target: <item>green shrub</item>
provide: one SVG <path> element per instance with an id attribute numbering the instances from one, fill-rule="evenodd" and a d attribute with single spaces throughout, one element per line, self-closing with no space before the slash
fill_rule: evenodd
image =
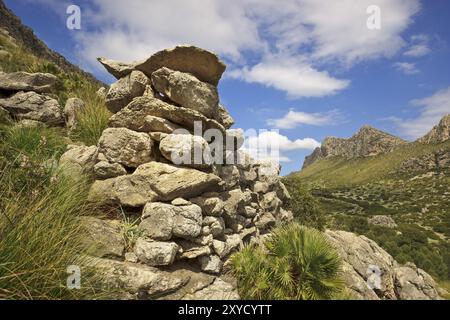
<path id="1" fill-rule="evenodd" d="M 291 197 L 286 204 L 287 208 L 293 212 L 295 218 L 300 224 L 315 228 L 320 230 L 324 228 L 325 220 L 324 215 L 321 209 L 317 200 L 311 194 L 301 183 L 297 178 L 292 177 L 284 179 L 283 183 L 284 182 L 291 196 Z"/>
<path id="2" fill-rule="evenodd" d="M 319 231 L 301 225 L 296 222 L 277 228 L 265 243 L 267 251 L 260 247 L 248 246 L 244 247 L 242 251 L 233 255 L 231 259 L 234 274 L 237 279 L 240 295 L 245 299 L 259 299 L 308 300 L 331 299 L 342 291 L 342 283 L 338 276 L 340 268 L 340 260 L 336 251 Z"/>

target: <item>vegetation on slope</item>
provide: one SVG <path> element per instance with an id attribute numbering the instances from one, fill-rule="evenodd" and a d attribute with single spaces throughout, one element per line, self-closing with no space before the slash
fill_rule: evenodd
<path id="1" fill-rule="evenodd" d="M 78 97 L 84 100 L 86 106 L 78 115 L 78 125 L 68 138 L 65 128 L 25 127 L 9 122 L 0 124 L 0 299 L 56 299 L 105 298 L 110 296 L 95 285 L 97 278 L 83 268 L 81 290 L 71 290 L 66 287 L 67 269 L 70 265 L 84 266 L 83 253 L 88 250 L 83 243 L 84 237 L 79 219 L 83 215 L 96 215 L 98 210 L 87 202 L 87 183 L 83 179 L 65 175 L 58 167 L 58 159 L 65 150 L 68 143 L 81 142 L 89 145 L 96 144 L 101 133 L 106 126 L 109 115 L 102 99 L 95 94 L 99 86 L 79 72 L 65 72 L 53 63 L 38 58 L 21 46 L 0 35 L 0 45 L 12 55 L 0 58 L 0 68 L 5 72 L 25 71 L 30 72 L 46 72 L 54 74 L 58 77 L 57 85 L 50 94 L 58 99 L 62 108 L 69 97 Z"/>
<path id="2" fill-rule="evenodd" d="M 345 230 L 365 235 L 374 240 L 401 263 L 410 261 L 439 279 L 450 279 L 450 200 L 450 176 L 447 168 L 441 168 L 435 172 L 426 172 L 402 170 L 402 164 L 407 160 L 432 154 L 439 150 L 450 150 L 450 141 L 433 145 L 427 145 L 415 143 L 403 146 L 393 152 L 372 157 L 348 160 L 337 158 L 319 160 L 300 172 L 289 176 L 286 180 L 293 180 L 308 189 L 319 203 L 319 207 L 325 212 L 327 228 Z M 376 215 L 387 215 L 394 219 L 397 228 L 370 224 L 368 219 Z"/>

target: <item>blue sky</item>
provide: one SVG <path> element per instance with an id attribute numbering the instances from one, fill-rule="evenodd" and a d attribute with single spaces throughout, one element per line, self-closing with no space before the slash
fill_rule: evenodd
<path id="1" fill-rule="evenodd" d="M 236 120 L 235 127 L 246 129 L 277 129 L 279 133 L 266 136 L 279 141 L 284 174 L 300 168 L 304 157 L 327 136 L 349 137 L 366 123 L 412 141 L 426 132 L 445 114 L 450 112 L 450 2 L 446 0 L 421 1 L 417 0 L 347 0 L 336 1 L 302 0 L 244 0 L 232 3 L 224 0 L 170 0 L 166 1 L 138 0 L 121 1 L 117 0 L 67 1 L 47 0 L 6 0 L 6 4 L 52 48 L 107 83 L 114 81 L 94 59 L 99 56 L 128 61 L 146 58 L 157 50 L 183 43 L 190 43 L 216 52 L 229 65 L 219 86 L 221 100 Z M 69 30 L 66 26 L 68 4 L 77 4 L 81 9 L 81 30 Z M 366 11 L 371 4 L 380 8 L 380 29 L 370 30 L 366 23 L 373 12 Z"/>

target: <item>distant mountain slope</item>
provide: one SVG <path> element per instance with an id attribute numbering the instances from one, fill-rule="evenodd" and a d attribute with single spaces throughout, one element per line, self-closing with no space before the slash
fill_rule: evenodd
<path id="1" fill-rule="evenodd" d="M 429 132 L 423 137 L 417 140 L 418 142 L 423 143 L 437 143 L 445 141 L 450 139 L 450 114 L 444 116 L 438 124 Z"/>
<path id="2" fill-rule="evenodd" d="M 364 126 L 354 135 L 348 139 L 332 137 L 327 137 L 322 143 L 321 147 L 316 148 L 312 154 L 306 157 L 303 166 L 304 169 L 319 159 L 340 156 L 349 159 L 372 156 L 393 151 L 397 147 L 406 143 L 406 141 L 394 136 L 369 126 Z"/>
<path id="3" fill-rule="evenodd" d="M 83 74 L 85 78 L 102 86 L 103 84 L 92 75 L 86 72 L 69 62 L 68 60 L 58 53 L 52 50 L 42 41 L 36 37 L 32 29 L 22 24 L 21 20 L 9 9 L 6 6 L 2 0 L 0 0 L 0 28 L 6 30 L 12 38 L 13 38 L 21 44 L 35 56 L 52 62 L 67 72 L 74 72 Z"/>

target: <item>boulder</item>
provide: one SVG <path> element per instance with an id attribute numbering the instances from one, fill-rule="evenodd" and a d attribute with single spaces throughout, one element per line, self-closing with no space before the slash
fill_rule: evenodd
<path id="1" fill-rule="evenodd" d="M 213 85 L 217 85 L 226 67 L 224 63 L 213 53 L 190 45 L 181 45 L 171 49 L 161 50 L 142 63 L 136 63 L 135 69 L 143 71 L 149 77 L 157 70 L 163 67 L 169 68 L 173 70 L 192 74 L 201 81 L 209 83 Z"/>
<path id="2" fill-rule="evenodd" d="M 57 100 L 44 95 L 41 95 L 35 92 L 19 92 L 5 99 L 0 99 L 0 107 L 5 109 L 16 118 L 34 120 L 42 122 L 50 126 L 59 126 L 63 124 L 64 120 Z"/>
<path id="3" fill-rule="evenodd" d="M 162 155 L 168 160 L 177 165 L 182 165 L 195 168 L 207 168 L 212 165 L 211 152 L 208 144 L 204 138 L 200 136 L 196 136 L 188 134 L 169 134 L 160 141 L 159 148 Z"/>
<path id="4" fill-rule="evenodd" d="M 342 276 L 346 283 L 347 287 L 356 298 L 365 299 L 439 299 L 437 287 L 432 278 L 422 270 L 409 263 L 404 266 L 400 266 L 391 255 L 386 252 L 373 241 L 364 236 L 359 236 L 349 232 L 341 231 L 332 231 L 328 230 L 324 233 L 328 238 L 331 244 L 336 247 L 340 256 L 343 261 Z"/>
<path id="5" fill-rule="evenodd" d="M 66 103 L 63 111 L 65 120 L 66 126 L 69 130 L 73 130 L 76 126 L 77 119 L 77 115 L 85 106 L 85 105 L 84 101 L 78 98 L 69 98 Z"/>
<path id="6" fill-rule="evenodd" d="M 144 92 L 150 80 L 146 75 L 141 72 L 137 71 L 133 71 L 128 75 L 118 80 L 118 81 L 111 85 L 106 97 L 106 106 L 113 114 L 119 111 L 129 104 L 133 99 L 133 98 L 141 96 Z"/>
<path id="7" fill-rule="evenodd" d="M 213 114 L 214 119 L 222 125 L 225 129 L 229 129 L 234 123 L 234 120 L 229 113 L 225 106 L 219 104 L 214 115 Z"/>
<path id="8" fill-rule="evenodd" d="M 212 118 L 216 111 L 219 101 L 217 88 L 211 84 L 199 81 L 196 77 L 190 74 L 172 70 L 168 68 L 164 67 L 153 72 L 151 77 L 154 88 L 172 101 L 186 108 L 192 109 L 197 111 L 209 118 Z"/>
<path id="9" fill-rule="evenodd" d="M 235 287 L 231 284 L 222 280 L 221 278 L 216 278 L 213 283 L 193 293 L 185 295 L 182 300 L 206 300 L 204 301 L 211 300 L 240 300 L 240 297 Z"/>
<path id="10" fill-rule="evenodd" d="M 219 256 L 215 255 L 207 255 L 199 257 L 199 261 L 201 270 L 207 273 L 215 274 L 219 274 L 222 268 L 223 264 Z"/>
<path id="11" fill-rule="evenodd" d="M 117 163 L 111 163 L 107 161 L 100 161 L 94 165 L 93 170 L 96 178 L 99 179 L 107 179 L 116 177 L 128 174 L 126 170 L 121 164 Z"/>
<path id="12" fill-rule="evenodd" d="M 203 226 L 208 228 L 209 234 L 212 234 L 214 238 L 221 237 L 224 233 L 225 228 L 225 224 L 224 220 L 220 217 L 206 216 L 203 220 Z"/>
<path id="13" fill-rule="evenodd" d="M 194 197 L 208 190 L 213 190 L 219 188 L 220 178 L 212 174 L 208 174 L 194 169 L 181 168 L 171 165 L 155 162 L 151 162 L 139 166 L 133 174 L 105 180 L 99 180 L 95 181 L 90 190 L 89 198 L 91 201 L 105 203 L 118 203 L 125 206 L 137 207 L 144 206 L 147 202 L 164 201 L 170 201 L 179 197 L 189 198 Z"/>
<path id="14" fill-rule="evenodd" d="M 98 151 L 97 146 L 89 146 L 91 147 L 81 146 L 69 145 L 67 150 L 61 157 L 59 163 L 64 169 L 76 174 L 80 173 L 87 174 L 92 174 L 94 166 L 96 162 Z"/>
<path id="15" fill-rule="evenodd" d="M 155 97 L 149 96 L 137 97 L 126 107 L 111 117 L 109 121 L 109 127 L 124 127 L 135 131 L 150 132 L 151 128 L 145 118 L 150 115 L 151 116 L 163 118 L 172 122 L 193 132 L 195 123 L 201 124 L 203 132 L 209 129 L 218 129 L 222 134 L 225 132 L 225 128 L 215 120 L 209 119 L 200 113 L 191 109 L 175 106 Z"/>
<path id="16" fill-rule="evenodd" d="M 179 256 L 180 259 L 193 259 L 206 255 L 210 255 L 211 251 L 210 247 L 206 245 L 206 246 L 202 245 L 192 242 L 184 240 L 181 240 L 177 242 L 179 246 L 180 245 L 182 253 Z"/>
<path id="17" fill-rule="evenodd" d="M 179 206 L 164 203 L 150 202 L 145 205 L 142 216 L 142 221 L 139 226 L 143 236 L 145 236 L 157 240 L 169 240 L 173 237 L 188 238 L 186 239 L 194 238 L 200 235 L 202 224 L 202 215 L 201 208 L 195 204 Z"/>
<path id="18" fill-rule="evenodd" d="M 96 272 L 99 276 L 102 287 L 109 290 L 129 293 L 135 298 L 149 298 L 158 297 L 162 295 L 171 293 L 183 287 L 190 279 L 189 274 L 182 272 L 165 272 L 153 267 L 147 266 L 146 265 L 105 259 L 92 258 L 89 263 L 91 267 L 95 268 Z"/>
<path id="19" fill-rule="evenodd" d="M 34 73 L 20 72 L 8 73 L 0 72 L 0 90 L 16 92 L 19 91 L 33 91 L 39 93 L 45 93 L 50 92 L 54 85 L 57 80 L 57 77 L 51 74 L 47 73 Z"/>
<path id="20" fill-rule="evenodd" d="M 149 135 L 145 133 L 137 132 L 124 128 L 108 128 L 103 131 L 98 144 L 99 150 L 107 159 L 110 163 L 119 163 L 125 166 L 134 168 L 144 163 L 150 162 L 152 159 L 152 149 L 153 143 Z"/>
<path id="21" fill-rule="evenodd" d="M 163 242 L 149 241 L 142 238 L 139 238 L 136 242 L 134 250 L 137 256 L 139 261 L 146 264 L 150 266 L 163 266 L 170 265 L 174 262 L 176 254 L 179 250 L 179 246 L 173 242 Z"/>
<path id="22" fill-rule="evenodd" d="M 150 133 L 151 132 L 158 132 L 170 134 L 174 132 L 176 130 L 182 128 L 178 125 L 177 125 L 166 119 L 149 115 L 145 117 L 144 122 L 144 127 L 148 129 Z"/>
<path id="23" fill-rule="evenodd" d="M 88 247 L 88 253 L 93 256 L 100 257 L 122 257 L 125 249 L 125 244 L 124 239 L 120 231 L 120 221 L 114 220 L 104 220 L 94 217 L 84 216 L 86 217 L 81 217 L 81 222 L 86 232 L 85 242 Z"/>
<path id="24" fill-rule="evenodd" d="M 220 178 L 224 181 L 224 185 L 227 190 L 233 189 L 234 188 L 238 186 L 240 181 L 240 172 L 236 165 L 223 165 L 222 166 L 218 166 L 218 174 Z"/>
<path id="25" fill-rule="evenodd" d="M 125 63 L 102 57 L 98 57 L 97 60 L 104 66 L 107 71 L 117 79 L 120 79 L 125 77 L 129 75 L 134 69 L 134 64 L 132 63 Z"/>
<path id="26" fill-rule="evenodd" d="M 200 197 L 198 197 L 190 199 L 191 202 L 196 204 L 200 206 L 202 209 L 204 215 L 213 216 L 221 216 L 223 212 L 224 203 L 223 202 L 218 196 L 214 195 L 211 196 L 207 194 Z"/>

